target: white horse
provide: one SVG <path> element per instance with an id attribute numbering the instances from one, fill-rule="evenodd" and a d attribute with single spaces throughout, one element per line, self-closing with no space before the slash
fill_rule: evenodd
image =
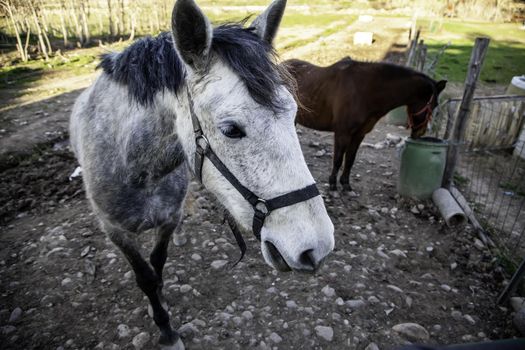
<path id="1" fill-rule="evenodd" d="M 184 349 L 179 336 L 171 327 L 167 306 L 162 295 L 162 273 L 170 237 L 179 224 L 188 182 L 188 169 L 194 172 L 204 185 L 226 209 L 239 228 L 259 236 L 264 259 L 271 266 L 279 270 L 315 271 L 334 246 L 333 226 L 302 155 L 294 125 L 297 106 L 290 91 L 286 73 L 275 64 L 272 44 L 284 11 L 286 0 L 276 0 L 246 29 L 241 23 L 224 25 L 214 28 L 193 0 L 177 0 L 172 13 L 172 32 L 139 40 L 121 53 L 104 55 L 101 65 L 103 71 L 94 84 L 80 95 L 73 109 L 70 128 L 71 144 L 82 167 L 86 193 L 103 230 L 120 249 L 133 268 L 138 285 L 149 298 L 155 321 L 161 332 L 159 343 L 169 348 Z M 135 235 L 150 229 L 156 229 L 156 243 L 148 262 L 142 257 Z"/>

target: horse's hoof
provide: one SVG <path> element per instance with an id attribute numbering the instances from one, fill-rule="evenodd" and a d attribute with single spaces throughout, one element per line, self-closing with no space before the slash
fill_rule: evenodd
<path id="1" fill-rule="evenodd" d="M 187 236 L 183 233 L 176 233 L 173 235 L 173 239 L 172 239 L 175 246 L 180 247 L 186 245 L 187 241 L 188 241 Z"/>
<path id="2" fill-rule="evenodd" d="M 329 184 L 329 190 L 332 191 L 337 191 L 337 185 L 335 184 Z"/>
<path id="3" fill-rule="evenodd" d="M 184 344 L 180 338 L 172 345 L 166 345 L 160 344 L 160 349 L 163 350 L 185 350 L 185 348 Z"/>

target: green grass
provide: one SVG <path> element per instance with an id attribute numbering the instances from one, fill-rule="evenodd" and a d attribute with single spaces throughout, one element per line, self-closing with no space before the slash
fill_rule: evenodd
<path id="1" fill-rule="evenodd" d="M 54 56 L 47 62 L 41 59 L 33 60 L 26 63 L 18 62 L 11 65 L 0 66 L 0 89 L 9 88 L 18 88 L 22 89 L 39 80 L 59 76 L 70 76 L 88 74 L 93 72 L 98 62 L 98 55 L 104 51 L 97 47 L 64 52 L 63 57 Z M 318 28 L 327 28 L 318 35 L 304 39 L 299 39 L 288 44 L 279 51 L 285 51 L 308 43 L 317 39 L 322 36 L 327 36 L 336 32 L 355 20 L 356 16 L 351 16 L 338 14 L 310 15 L 290 11 L 283 19 L 282 28 L 298 28 L 304 26 Z M 215 23 L 244 19 L 250 13 L 246 12 L 232 11 L 215 14 L 210 14 L 210 19 Z M 110 50 L 118 51 L 130 44 L 127 40 L 107 45 Z M 332 22 L 344 20 L 341 24 L 328 28 Z"/>
<path id="2" fill-rule="evenodd" d="M 93 71 L 94 67 L 94 63 L 97 58 L 95 55 L 88 54 L 86 55 L 74 55 L 67 58 L 65 60 L 59 57 L 54 57 L 47 62 L 43 60 L 36 60 L 25 63 L 20 63 L 13 66 L 0 67 L 0 88 L 19 87 L 36 81 L 48 76 L 50 72 L 57 73 L 66 71 L 72 75 L 81 75 Z"/>
<path id="3" fill-rule="evenodd" d="M 319 33 L 310 37 L 296 40 L 287 43 L 283 46 L 279 47 L 279 51 L 282 53 L 292 49 L 306 45 L 322 37 L 326 37 L 335 33 L 343 29 L 356 20 L 357 16 L 353 15 L 327 14 L 321 16 L 298 14 L 293 14 L 295 15 L 288 16 L 283 19 L 283 28 L 289 27 L 303 27 L 326 28 Z M 331 26 L 335 21 L 339 24 Z"/>
<path id="4" fill-rule="evenodd" d="M 497 264 L 501 266 L 506 272 L 509 276 L 513 274 L 517 269 L 518 267 L 519 259 L 517 258 L 513 259 L 507 252 L 503 252 L 499 249 L 496 253 Z"/>
<path id="5" fill-rule="evenodd" d="M 272 2 L 269 0 L 204 0 L 198 1 L 199 5 L 204 6 L 218 6 L 216 7 L 225 6 L 267 6 Z M 296 5 L 312 5 L 317 6 L 322 5 L 339 6 L 347 8 L 356 6 L 356 1 L 352 0 L 319 0 L 315 1 L 307 0 L 289 0 L 286 5 L 289 7 Z"/>
<path id="6" fill-rule="evenodd" d="M 461 187 L 466 186 L 470 181 L 469 179 L 463 176 L 456 172 L 455 172 L 453 177 L 456 184 Z"/>
<path id="7" fill-rule="evenodd" d="M 422 19 L 418 24 L 423 28 L 421 35 L 428 47 L 428 56 L 435 55 L 449 40 L 452 44 L 441 58 L 436 70 L 436 76 L 445 78 L 452 81 L 463 82 L 467 73 L 469 61 L 475 38 L 481 36 L 490 38 L 491 40 L 481 73 L 480 80 L 489 83 L 508 84 L 513 76 L 524 74 L 525 70 L 525 31 L 519 29 L 519 24 L 476 22 L 460 22 L 456 20 L 446 20 L 442 23 Z"/>
<path id="8" fill-rule="evenodd" d="M 516 183 L 509 181 L 504 181 L 499 184 L 500 188 L 506 191 L 510 191 L 520 196 L 525 196 L 525 189 L 524 189 L 522 184 L 520 183 Z"/>
<path id="9" fill-rule="evenodd" d="M 92 73 L 95 69 L 98 62 L 98 57 L 102 50 L 98 48 L 93 48 L 89 49 L 83 49 L 64 54 L 61 56 L 54 56 L 47 62 L 42 59 L 34 60 L 25 63 L 21 62 L 11 65 L 0 66 L 0 89 L 9 88 L 22 88 L 34 82 L 48 78 L 59 76 L 77 76 Z M 124 43 L 116 43 L 110 48 L 116 50 L 125 45 Z"/>

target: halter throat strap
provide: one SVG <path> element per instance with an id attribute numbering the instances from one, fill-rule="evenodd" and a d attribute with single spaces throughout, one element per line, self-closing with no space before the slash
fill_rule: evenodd
<path id="1" fill-rule="evenodd" d="M 315 183 L 302 188 L 273 198 L 268 200 L 261 198 L 243 185 L 240 182 L 214 152 L 211 147 L 203 131 L 197 116 L 194 110 L 193 101 L 188 87 L 187 92 L 188 102 L 194 131 L 196 148 L 194 160 L 194 174 L 198 181 L 202 184 L 202 170 L 205 157 L 208 159 L 222 175 L 229 182 L 253 208 L 254 214 L 252 224 L 252 231 L 257 240 L 261 240 L 261 232 L 265 219 L 272 211 L 299 203 L 321 195 Z M 237 263 L 244 257 L 246 250 L 246 245 L 238 227 L 231 213 L 225 210 L 225 219 L 228 223 L 234 235 L 241 252 L 241 256 Z"/>

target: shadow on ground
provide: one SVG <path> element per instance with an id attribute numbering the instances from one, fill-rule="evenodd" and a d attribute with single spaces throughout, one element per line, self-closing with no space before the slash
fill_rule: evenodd
<path id="1" fill-rule="evenodd" d="M 4 170 L 15 166 L 24 159 L 31 156 L 36 152 L 64 140 L 68 138 L 68 126 L 70 113 L 75 100 L 83 89 L 79 89 L 56 96 L 43 100 L 11 109 L 2 113 L 0 120 L 0 170 Z"/>

